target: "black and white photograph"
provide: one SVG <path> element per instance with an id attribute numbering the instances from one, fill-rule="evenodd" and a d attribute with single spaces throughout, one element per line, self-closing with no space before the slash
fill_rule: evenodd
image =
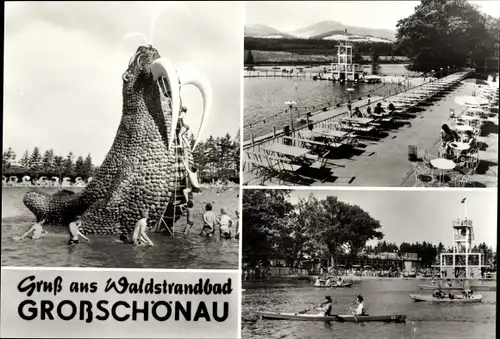
<path id="1" fill-rule="evenodd" d="M 366 190 L 244 189 L 242 213 L 243 264 L 242 269 L 242 338 L 387 338 L 435 338 L 450 339 L 495 338 L 497 247 L 497 190 Z"/>
<path id="2" fill-rule="evenodd" d="M 245 13 L 244 52 L 244 105 L 242 170 L 244 185 L 253 186 L 442 187 L 497 187 L 498 148 L 499 50 L 499 1 L 344 1 L 248 2 Z"/>
<path id="3" fill-rule="evenodd" d="M 5 6 L 5 38 L 2 188 L 2 266 L 61 267 L 239 269 L 239 218 L 240 126 L 243 4 L 222 2 L 8 2 Z"/>

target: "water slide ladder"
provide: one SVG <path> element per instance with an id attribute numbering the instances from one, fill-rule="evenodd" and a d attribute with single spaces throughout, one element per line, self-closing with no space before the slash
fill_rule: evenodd
<path id="1" fill-rule="evenodd" d="M 174 138 L 174 142 L 176 165 L 174 187 L 174 194 L 170 196 L 170 200 L 166 207 L 163 211 L 161 215 L 155 230 L 158 232 L 165 227 L 168 232 L 173 236 L 173 227 L 176 220 L 182 215 L 182 211 L 181 207 L 187 203 L 184 196 L 183 191 L 185 188 L 190 187 L 190 182 L 189 177 L 184 167 L 184 161 L 190 166 L 192 165 L 189 158 L 189 154 L 186 150 L 190 148 L 190 145 L 184 144 L 184 140 L 178 135 L 179 127 L 176 132 L 176 138 Z"/>

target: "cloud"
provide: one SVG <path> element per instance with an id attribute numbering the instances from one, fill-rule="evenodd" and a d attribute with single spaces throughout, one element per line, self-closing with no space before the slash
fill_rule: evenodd
<path id="1" fill-rule="evenodd" d="M 125 33 L 138 32 L 150 37 L 151 15 L 158 13 L 162 3 L 31 3 L 27 4 L 11 3 L 6 4 L 5 56 L 4 82 L 5 92 L 4 123 L 4 145 L 13 147 L 19 155 L 37 145 L 43 150 L 51 148 L 63 156 L 70 151 L 83 156 L 91 153 L 96 164 L 102 162 L 112 143 L 121 117 L 121 77 L 138 45 L 145 43 L 138 37 L 122 40 Z M 202 138 L 235 133 L 240 124 L 240 96 L 242 52 L 241 4 L 236 3 L 170 5 L 158 20 L 155 27 L 154 44 L 161 54 L 177 64 L 186 64 L 207 74 L 212 84 L 214 95 L 213 113 Z M 184 87 L 181 92 L 188 111 L 187 123 L 197 132 L 202 110 L 201 96 L 194 87 Z"/>

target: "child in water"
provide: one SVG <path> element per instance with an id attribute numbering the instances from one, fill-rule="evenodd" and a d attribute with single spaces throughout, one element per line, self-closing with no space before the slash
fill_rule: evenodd
<path id="1" fill-rule="evenodd" d="M 194 205 L 192 200 L 188 200 L 185 210 L 186 215 L 187 223 L 184 233 L 185 235 L 189 234 L 191 228 L 194 224 L 193 216 L 193 212 L 192 209 Z"/>
<path id="2" fill-rule="evenodd" d="M 77 216 L 75 220 L 76 221 L 71 222 L 68 227 L 70 238 L 68 242 L 68 245 L 78 244 L 79 242 L 79 237 L 81 237 L 90 242 L 90 238 L 89 240 L 85 235 L 81 233 L 80 229 L 81 225 L 81 216 Z"/>
<path id="3" fill-rule="evenodd" d="M 200 234 L 201 235 L 211 237 L 215 231 L 215 227 L 216 217 L 212 209 L 213 208 L 211 203 L 207 203 L 204 208 L 203 211 L 204 212 L 203 217 L 203 221 L 204 223 L 203 228 Z"/>
<path id="4" fill-rule="evenodd" d="M 231 237 L 231 233 L 230 228 L 231 227 L 233 223 L 231 219 L 227 214 L 227 212 L 225 208 L 221 208 L 221 215 L 220 219 L 217 219 L 217 221 L 220 226 L 220 236 L 224 238 L 228 239 Z"/>
<path id="5" fill-rule="evenodd" d="M 22 240 L 30 234 L 32 233 L 31 238 L 31 239 L 36 240 L 37 240 L 46 235 L 47 233 L 43 228 L 43 223 L 45 222 L 45 218 L 41 221 L 36 223 L 25 233 L 20 237 L 19 236 L 18 240 Z"/>
<path id="6" fill-rule="evenodd" d="M 136 223 L 133 234 L 132 239 L 134 244 L 137 245 L 147 244 L 150 246 L 154 246 L 153 242 L 151 241 L 146 232 L 147 228 L 147 222 L 149 215 L 149 210 L 145 210 L 141 213 L 142 217 L 142 218 Z"/>
<path id="7" fill-rule="evenodd" d="M 190 199 L 190 194 L 192 197 L 192 193 L 200 193 L 201 191 L 197 176 L 197 169 L 193 167 L 193 170 L 190 169 L 188 163 L 184 160 L 183 159 L 183 163 L 189 178 L 190 186 L 192 187 L 187 187 L 183 190 L 183 194 L 185 198 L 185 202 L 187 203 Z"/>

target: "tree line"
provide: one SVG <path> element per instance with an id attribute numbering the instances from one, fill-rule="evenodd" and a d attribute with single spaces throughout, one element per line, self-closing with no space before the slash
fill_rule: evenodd
<path id="1" fill-rule="evenodd" d="M 211 134 L 205 141 L 199 142 L 193 153 L 194 164 L 198 168 L 199 178 L 201 182 L 210 182 L 218 180 L 225 182 L 230 181 L 239 182 L 240 158 L 240 129 L 233 140 L 228 132 L 224 137 L 213 137 Z M 191 134 L 191 145 L 194 145 L 194 136 Z"/>
<path id="2" fill-rule="evenodd" d="M 285 260 L 288 266 L 297 266 L 302 259 L 323 258 L 347 253 L 354 258 L 365 246 L 367 241 L 373 239 L 382 239 L 384 235 L 380 230 L 381 224 L 358 206 L 339 201 L 336 197 L 330 196 L 323 200 L 319 200 L 311 195 L 306 199 L 300 199 L 298 203 L 294 205 L 289 200 L 289 194 L 292 190 L 243 190 L 243 226 L 245 230 L 245 236 L 243 240 L 243 262 L 253 265 L 273 257 Z"/>
<path id="3" fill-rule="evenodd" d="M 498 65 L 500 34 L 500 26 L 499 19 L 485 14 L 480 11 L 478 6 L 463 0 L 422 0 L 413 14 L 398 21 L 397 25 L 396 48 L 403 52 L 410 59 L 409 70 L 426 72 L 454 67 L 458 68 L 469 66 L 479 68 L 491 57 L 496 58 L 493 63 L 498 71 Z"/>
<path id="4" fill-rule="evenodd" d="M 291 53 L 315 54 L 322 53 L 330 55 L 336 54 L 336 47 L 340 41 L 317 39 L 280 39 L 268 38 L 246 37 L 244 39 L 244 50 L 251 50 L 272 51 L 293 52 Z M 374 49 L 381 55 L 404 55 L 397 45 L 389 43 L 379 42 L 349 42 L 353 47 L 353 53 L 358 53 L 364 55 L 370 55 Z"/>
<path id="5" fill-rule="evenodd" d="M 67 156 L 57 155 L 53 149 L 46 150 L 43 154 L 39 147 L 35 147 L 30 153 L 27 149 L 19 160 L 15 151 L 10 147 L 3 152 L 2 175 L 7 176 L 16 176 L 27 175 L 33 178 L 44 176 L 50 177 L 57 176 L 61 178 L 66 177 L 80 177 L 84 180 L 94 175 L 97 168 L 92 162 L 92 158 L 89 153 L 84 159 L 83 156 L 75 156 L 72 151 Z M 207 182 L 217 181 L 215 180 L 239 182 L 240 156 L 240 136 L 239 129 L 234 139 L 228 134 L 223 137 L 215 137 L 211 136 L 204 141 L 200 142 L 193 153 L 194 162 L 199 170 L 200 181 Z M 191 134 L 190 138 L 191 146 L 194 146 L 194 136 Z"/>
<path id="6" fill-rule="evenodd" d="M 18 159 L 15 151 L 10 147 L 3 152 L 2 167 L 2 175 L 7 176 L 14 176 L 27 175 L 33 178 L 44 176 L 50 177 L 57 176 L 61 178 L 66 177 L 80 177 L 84 180 L 94 175 L 96 167 L 92 162 L 92 158 L 90 152 L 86 157 L 80 156 L 75 157 L 72 151 L 65 156 L 59 155 L 52 149 L 47 150 L 43 153 L 37 145 L 31 152 L 27 150 L 23 153 L 20 159 Z"/>

